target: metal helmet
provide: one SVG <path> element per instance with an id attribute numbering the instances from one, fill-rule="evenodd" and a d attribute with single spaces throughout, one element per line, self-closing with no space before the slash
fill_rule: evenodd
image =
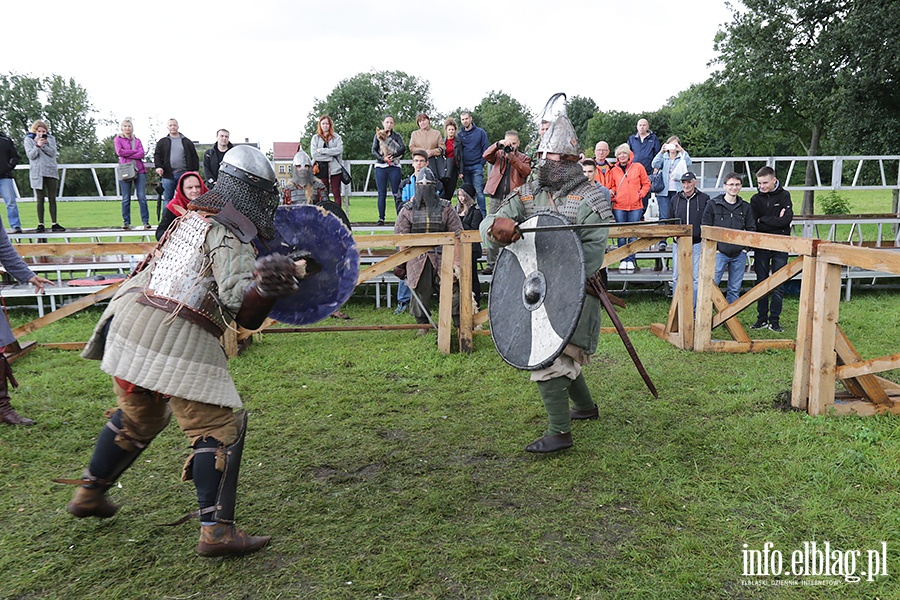
<path id="1" fill-rule="evenodd" d="M 542 138 L 538 148 L 538 153 L 542 155 L 549 153 L 556 153 L 561 155 L 576 156 L 580 154 L 578 139 L 573 125 L 566 113 L 565 101 L 566 97 L 564 93 L 558 93 L 553 95 L 547 103 L 544 110 L 545 114 L 550 112 L 548 116 L 552 115 L 553 105 L 561 98 L 562 104 L 548 129 Z"/>
<path id="2" fill-rule="evenodd" d="M 276 184 L 276 177 L 274 169 L 264 153 L 254 147 L 247 145 L 240 145 L 232 148 L 223 156 L 219 171 L 237 178 L 257 188 L 268 191 L 273 189 Z"/>
<path id="3" fill-rule="evenodd" d="M 428 167 L 423 167 L 416 176 L 416 185 L 428 184 L 432 185 L 436 185 L 436 178 L 432 170 Z"/>
<path id="4" fill-rule="evenodd" d="M 240 145 L 232 148 L 226 152 L 221 162 L 216 186 L 211 190 L 190 203 L 188 208 L 218 213 L 230 204 L 253 223 L 261 237 L 271 239 L 274 235 L 274 213 L 280 202 L 276 187 L 275 171 L 264 154 L 259 150 L 249 145 Z"/>
<path id="5" fill-rule="evenodd" d="M 310 157 L 303 149 L 299 149 L 297 153 L 293 156 L 293 165 L 303 167 L 312 167 L 312 161 Z"/>

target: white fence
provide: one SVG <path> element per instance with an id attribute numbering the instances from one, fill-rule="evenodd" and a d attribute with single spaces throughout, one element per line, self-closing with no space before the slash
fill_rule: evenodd
<path id="1" fill-rule="evenodd" d="M 900 155 L 883 155 L 879 156 L 836 156 L 802 157 L 777 156 L 765 157 L 704 157 L 692 158 L 692 171 L 696 173 L 700 181 L 700 188 L 708 192 L 721 190 L 724 176 L 729 172 L 735 170 L 746 174 L 748 187 L 755 187 L 755 173 L 763 165 L 773 166 L 781 182 L 790 182 L 784 187 L 793 191 L 813 190 L 818 191 L 843 190 L 900 190 Z M 116 163 L 96 163 L 92 164 L 59 164 L 60 180 L 59 201 L 76 201 L 117 200 L 121 198 L 119 183 L 114 180 Z M 377 192 L 374 181 L 374 160 L 346 160 L 353 177 L 352 196 L 375 196 Z M 65 196 L 65 183 L 67 174 L 75 170 L 89 170 L 97 194 L 78 196 Z M 804 178 L 808 163 L 813 165 L 815 184 L 810 186 L 789 183 Z M 98 172 L 109 172 L 109 177 L 114 183 L 105 187 L 101 184 Z M 17 188 L 17 195 L 27 202 L 30 196 L 24 196 Z M 29 170 L 29 165 L 18 165 L 16 170 Z M 148 172 L 153 170 L 148 164 Z"/>

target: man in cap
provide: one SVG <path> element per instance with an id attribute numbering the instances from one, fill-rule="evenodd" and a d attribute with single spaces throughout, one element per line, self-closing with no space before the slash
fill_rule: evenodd
<path id="1" fill-rule="evenodd" d="M 98 437 L 90 463 L 81 480 L 57 480 L 80 484 L 66 510 L 76 517 L 110 518 L 119 510 L 105 494 L 164 427 L 173 413 L 194 449 L 184 469 L 183 480 L 193 479 L 198 499 L 201 531 L 197 552 L 203 556 L 238 555 L 259 549 L 269 542 L 269 536 L 249 536 L 233 524 L 238 472 L 246 429 L 246 413 L 229 372 L 219 338 L 234 323 L 252 330 L 260 326 L 278 299 L 296 290 L 297 278 L 305 275 L 306 261 L 275 254 L 257 260 L 252 240 L 258 235 L 265 240 L 274 237 L 274 214 L 279 203 L 274 170 L 259 149 L 239 145 L 223 156 L 216 187 L 190 202 L 187 213 L 177 219 L 158 248 L 121 287 L 104 312 L 82 355 L 87 359 L 102 360 L 101 369 L 112 376 L 118 405 Z"/>
<path id="2" fill-rule="evenodd" d="M 415 196 L 402 206 L 395 223 L 394 232 L 398 234 L 448 232 L 459 233 L 463 228 L 460 218 L 450 202 L 439 197 L 436 188 L 436 178 L 430 168 L 424 167 L 416 175 Z M 406 268 L 407 284 L 419 301 L 413 300 L 410 306 L 412 314 L 418 324 L 429 324 L 432 295 L 440 288 L 441 254 L 439 247 L 407 261 Z M 458 320 L 459 310 L 459 296 L 458 283 L 454 275 L 453 300 L 452 312 L 454 320 Z M 458 273 L 459 257 L 455 256 L 454 272 Z M 420 328 L 416 335 L 424 335 L 429 330 Z"/>
<path id="3" fill-rule="evenodd" d="M 579 153 L 577 137 L 571 121 L 561 114 L 550 126 L 538 149 L 540 159 L 537 180 L 524 185 L 510 195 L 495 214 L 486 216 L 480 228 L 484 245 L 496 249 L 521 239 L 517 224 L 541 212 L 557 212 L 573 224 L 599 224 L 611 221 L 612 213 L 608 191 L 587 180 L 578 161 Z M 600 304 L 598 298 L 587 296 L 575 331 L 566 347 L 549 367 L 531 372 L 531 380 L 536 382 L 548 416 L 549 424 L 543 436 L 525 448 L 527 452 L 545 453 L 572 447 L 571 420 L 596 419 L 599 413 L 582 372 L 582 365 L 587 363 L 597 347 L 600 325 Z M 602 266 L 608 235 L 608 228 L 579 228 L 578 233 L 583 247 L 587 274 L 593 274 Z M 570 399 L 574 408 L 569 407 Z"/>
<path id="4" fill-rule="evenodd" d="M 673 218 L 679 219 L 679 224 L 692 226 L 692 257 L 693 291 L 694 305 L 696 302 L 700 260 L 701 240 L 701 221 L 710 198 L 707 194 L 697 189 L 697 177 L 692 171 L 686 171 L 681 178 L 682 190 L 673 197 L 671 208 Z M 678 252 L 677 246 L 673 256 L 673 291 L 677 283 L 678 267 L 677 268 Z"/>

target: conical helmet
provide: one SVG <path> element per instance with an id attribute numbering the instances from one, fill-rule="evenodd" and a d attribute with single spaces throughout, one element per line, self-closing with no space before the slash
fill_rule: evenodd
<path id="1" fill-rule="evenodd" d="M 579 156 L 580 152 L 577 136 L 573 125 L 566 113 L 565 101 L 566 97 L 564 93 L 557 93 L 552 96 L 545 106 L 544 113 L 544 118 L 551 121 L 551 125 L 542 138 L 538 148 L 538 153 L 542 155 L 549 153 L 556 153 L 562 155 Z"/>

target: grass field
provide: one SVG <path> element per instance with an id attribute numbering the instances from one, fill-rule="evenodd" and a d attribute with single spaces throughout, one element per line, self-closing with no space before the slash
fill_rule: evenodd
<path id="1" fill-rule="evenodd" d="M 644 330 L 631 335 L 661 394 L 655 401 L 644 388 L 617 337 L 604 334 L 586 377 L 600 407 L 600 420 L 574 424 L 575 449 L 551 456 L 533 456 L 521 450 L 544 430 L 544 411 L 527 374 L 504 365 L 487 337 L 477 336 L 472 355 L 439 355 L 433 334 L 417 339 L 411 331 L 264 334 L 230 365 L 251 416 L 238 503 L 238 524 L 252 533 L 274 535 L 270 547 L 243 559 L 204 559 L 194 555 L 197 527 L 158 528 L 194 508 L 193 487 L 178 480 L 188 444 L 172 423 L 109 493 L 123 507 L 114 519 L 78 521 L 64 512 L 72 489 L 49 482 L 52 477 L 76 477 L 86 464 L 105 409 L 114 404 L 109 378 L 75 352 L 39 348 L 14 365 L 21 386 L 12 393 L 15 407 L 40 423 L 32 428 L 0 427 L 0 598 L 107 598 L 502 599 L 895 598 L 900 596 L 900 520 L 895 505 L 900 471 L 900 423 L 896 418 L 814 417 L 784 409 L 792 380 L 793 352 L 771 351 L 753 355 L 699 354 L 677 350 Z M 866 569 L 866 551 L 887 548 L 886 574 L 854 583 L 837 576 L 781 577 L 743 575 L 743 552 L 771 542 L 786 558 L 812 540 L 842 551 L 861 550 L 854 574 Z M 859 292 L 841 307 L 841 324 L 864 358 L 896 352 L 900 313 L 896 292 Z M 85 341 L 100 312 L 93 308 L 28 336 L 43 342 Z M 649 294 L 632 294 L 621 316 L 628 327 L 663 321 L 669 304 Z M 363 297 L 345 307 L 355 324 L 409 323 L 409 315 L 396 316 Z M 786 299 L 784 337 L 795 334 L 797 300 Z M 14 326 L 34 318 L 33 310 L 10 311 Z M 752 338 L 776 336 L 771 332 L 751 332 Z M 740 315 L 746 327 L 755 315 Z"/>

